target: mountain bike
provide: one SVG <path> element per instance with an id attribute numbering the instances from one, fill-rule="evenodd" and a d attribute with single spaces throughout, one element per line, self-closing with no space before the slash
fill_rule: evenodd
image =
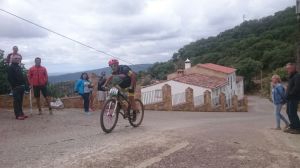
<path id="1" fill-rule="evenodd" d="M 100 114 L 100 123 L 101 127 L 104 132 L 109 133 L 114 129 L 118 121 L 119 115 L 120 113 L 123 118 L 128 120 L 131 126 L 136 127 L 140 126 L 143 120 L 144 116 L 144 108 L 143 104 L 140 99 L 135 99 L 136 111 L 131 110 L 131 106 L 126 94 L 124 93 L 120 87 L 115 86 L 109 89 L 109 98 L 105 103 Z"/>

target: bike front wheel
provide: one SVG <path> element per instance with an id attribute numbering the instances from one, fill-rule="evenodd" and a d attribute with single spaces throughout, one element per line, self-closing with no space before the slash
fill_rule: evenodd
<path id="1" fill-rule="evenodd" d="M 135 99 L 135 105 L 137 110 L 135 112 L 132 110 L 130 110 L 129 119 L 129 123 L 134 127 L 138 127 L 142 123 L 144 116 L 144 108 L 143 104 L 139 99 Z"/>
<path id="2" fill-rule="evenodd" d="M 116 125 L 118 120 L 118 116 L 119 114 L 120 108 L 116 100 L 114 99 L 110 99 L 106 101 L 102 109 L 100 116 L 100 123 L 101 127 L 104 132 L 109 133 L 114 129 Z"/>

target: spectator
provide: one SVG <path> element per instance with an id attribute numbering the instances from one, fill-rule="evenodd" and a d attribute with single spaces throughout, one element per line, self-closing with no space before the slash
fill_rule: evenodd
<path id="1" fill-rule="evenodd" d="M 47 71 L 45 67 L 41 66 L 41 58 L 37 57 L 36 59 L 35 57 L 35 65 L 30 68 L 28 73 L 28 77 L 30 85 L 33 88 L 34 96 L 35 97 L 39 113 L 38 111 L 39 116 L 40 115 L 42 114 L 42 110 L 40 100 L 40 93 L 42 93 L 43 97 L 44 97 L 49 108 L 49 114 L 52 115 L 52 109 L 50 105 L 50 100 L 48 96 L 47 90 L 48 76 Z"/>
<path id="2" fill-rule="evenodd" d="M 9 65 L 13 64 L 12 63 L 12 61 L 14 57 L 18 57 L 19 59 L 18 58 L 18 63 L 21 67 L 22 56 L 18 53 L 18 47 L 17 46 L 13 46 L 13 52 L 9 54 L 8 55 L 6 59 L 6 63 Z"/>
<path id="3" fill-rule="evenodd" d="M 283 120 L 286 125 L 286 129 L 287 128 L 289 124 L 287 120 L 281 113 L 282 106 L 286 103 L 285 96 L 285 90 L 281 83 L 281 80 L 279 76 L 277 75 L 273 75 L 272 78 L 272 87 L 273 85 L 272 92 L 272 98 L 274 106 L 275 112 L 276 121 L 276 125 L 275 130 L 281 130 L 280 123 L 280 119 Z"/>
<path id="4" fill-rule="evenodd" d="M 18 48 L 17 46 L 13 46 L 12 51 L 13 49 L 12 53 L 8 54 L 5 60 L 5 62 L 9 67 L 12 63 L 13 58 L 18 57 L 18 63 L 21 67 L 21 69 L 23 69 L 22 66 L 24 66 L 25 65 L 21 65 L 22 57 L 18 52 Z M 11 92 L 8 94 L 11 96 L 13 96 L 13 92 L 11 88 Z M 25 80 L 25 90 L 28 90 L 26 86 L 27 86 L 26 83 L 26 77 Z"/>
<path id="5" fill-rule="evenodd" d="M 90 81 L 89 80 L 88 74 L 85 71 L 81 76 L 79 80 L 78 79 L 75 85 L 75 92 L 77 92 L 82 96 L 84 103 L 84 110 L 85 114 L 90 114 L 89 109 L 89 105 L 90 99 L 89 101 L 90 95 L 90 88 L 92 88 L 92 85 Z"/>
<path id="6" fill-rule="evenodd" d="M 287 92 L 286 91 L 287 107 L 287 112 L 290 123 L 289 127 L 283 131 L 294 134 L 299 134 L 300 132 L 300 123 L 299 118 L 297 113 L 299 100 L 300 100 L 300 75 L 296 70 L 296 64 L 292 63 L 288 63 L 286 66 L 286 70 L 287 70 L 289 76 Z"/>
<path id="7" fill-rule="evenodd" d="M 98 93 L 98 101 L 103 102 L 105 101 L 106 97 L 106 92 L 104 88 L 103 87 L 106 81 L 106 74 L 103 70 L 103 72 L 101 72 L 100 78 L 98 82 L 98 89 L 97 87 Z"/>
<path id="8" fill-rule="evenodd" d="M 25 88 L 25 78 L 23 74 L 22 70 L 19 64 L 21 58 L 19 57 L 14 57 L 11 59 L 11 63 L 8 69 L 8 80 L 12 89 L 13 95 L 13 103 L 15 116 L 17 120 L 23 120 L 28 117 L 25 114 L 24 116 L 23 107 L 23 99 Z"/>

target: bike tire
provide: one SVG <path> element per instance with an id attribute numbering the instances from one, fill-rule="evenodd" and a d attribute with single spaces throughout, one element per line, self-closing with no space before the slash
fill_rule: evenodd
<path id="1" fill-rule="evenodd" d="M 142 102 L 140 101 L 142 100 L 136 99 L 135 98 L 136 107 L 140 107 L 139 112 L 139 114 L 140 116 L 138 121 L 136 117 L 136 121 L 133 121 L 133 110 L 130 110 L 130 113 L 128 117 L 130 125 L 134 127 L 136 127 L 140 126 L 144 118 L 144 106 Z"/>
<path id="2" fill-rule="evenodd" d="M 102 130 L 106 133 L 110 133 L 115 127 L 118 121 L 118 119 L 120 108 L 115 99 L 110 99 L 106 101 L 104 105 L 100 114 L 100 123 Z M 115 114 L 115 119 L 111 122 L 113 122 L 112 126 L 109 128 L 108 129 L 106 125 L 105 127 L 105 121 L 104 121 L 106 116 L 104 115 L 107 115 L 107 106 L 111 106 L 109 105 L 114 104 L 114 106 L 113 108 L 109 107 L 109 110 L 112 109 L 114 110 L 115 109 L 112 114 Z M 115 106 L 116 106 L 118 107 L 115 108 Z"/>

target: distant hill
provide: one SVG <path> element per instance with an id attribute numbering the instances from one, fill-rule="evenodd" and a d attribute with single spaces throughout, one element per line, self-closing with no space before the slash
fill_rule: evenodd
<path id="1" fill-rule="evenodd" d="M 49 76 L 49 82 L 52 83 L 62 82 L 69 81 L 73 81 L 79 79 L 80 75 L 84 72 L 82 71 L 83 72 L 78 72 L 65 74 L 61 75 L 53 76 Z M 137 72 L 141 71 L 145 71 L 146 70 L 152 66 L 152 64 L 139 64 L 135 65 L 129 65 L 129 66 L 133 71 Z M 107 73 L 105 74 L 109 74 L 111 73 L 111 69 L 108 67 L 104 68 L 98 69 L 86 71 L 83 71 L 89 73 L 94 73 L 98 75 L 100 75 L 101 72 L 104 71 Z"/>

